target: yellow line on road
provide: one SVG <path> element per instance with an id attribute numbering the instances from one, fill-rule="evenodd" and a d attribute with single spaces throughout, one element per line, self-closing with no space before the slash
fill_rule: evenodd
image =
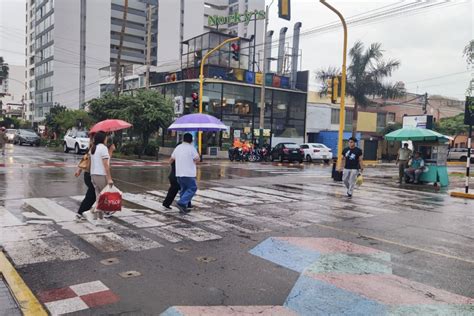
<path id="1" fill-rule="evenodd" d="M 435 255 L 468 263 L 474 264 L 474 261 L 469 259 L 459 257 L 434 251 L 427 249 L 422 248 L 397 242 L 368 235 L 361 234 L 343 229 L 330 226 L 322 224 L 315 223 L 314 225 L 325 228 L 337 231 L 360 237 L 376 240 L 381 242 L 390 244 L 423 252 Z"/>
<path id="2" fill-rule="evenodd" d="M 26 284 L 10 262 L 6 257 L 2 251 L 0 251 L 0 272 L 8 285 L 24 316 L 47 316 L 47 313 L 41 304 Z"/>

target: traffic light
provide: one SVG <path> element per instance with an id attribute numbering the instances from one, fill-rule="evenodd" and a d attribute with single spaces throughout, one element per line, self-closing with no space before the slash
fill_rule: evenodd
<path id="1" fill-rule="evenodd" d="M 240 42 L 235 43 L 235 42 L 231 44 L 232 57 L 235 61 L 239 61 L 240 57 Z"/>
<path id="2" fill-rule="evenodd" d="M 331 101 L 332 103 L 336 103 L 338 98 L 339 86 L 339 78 L 340 77 L 336 76 L 332 78 L 332 88 Z"/>
<path id="3" fill-rule="evenodd" d="M 199 97 L 198 93 L 194 92 L 191 94 L 192 102 L 192 106 L 197 109 L 198 107 L 199 109 Z"/>
<path id="4" fill-rule="evenodd" d="M 327 94 L 331 99 L 332 101 L 332 92 L 333 90 L 332 79 L 328 79 L 326 80 Z"/>

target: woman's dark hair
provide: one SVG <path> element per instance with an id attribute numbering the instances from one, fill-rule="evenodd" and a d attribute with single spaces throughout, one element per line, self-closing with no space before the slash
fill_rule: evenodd
<path id="1" fill-rule="evenodd" d="M 101 131 L 100 131 L 96 133 L 94 137 L 94 143 L 92 148 L 91 151 L 92 154 L 95 154 L 97 144 L 104 144 L 105 140 L 107 136 L 105 132 Z"/>
<path id="2" fill-rule="evenodd" d="M 185 133 L 183 137 L 183 141 L 187 143 L 191 143 L 193 140 L 193 138 L 191 134 L 189 133 Z"/>

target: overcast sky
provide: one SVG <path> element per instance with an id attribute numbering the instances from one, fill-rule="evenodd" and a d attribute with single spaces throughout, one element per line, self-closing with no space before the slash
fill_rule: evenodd
<path id="1" fill-rule="evenodd" d="M 473 0 L 453 0 L 440 7 L 423 10 L 419 13 L 387 18 L 377 22 L 356 26 L 349 25 L 349 49 L 357 39 L 368 45 L 374 42 L 381 42 L 387 58 L 395 58 L 401 60 L 401 67 L 392 76 L 392 81 L 404 81 L 409 92 L 420 93 L 439 94 L 462 99 L 471 76 L 461 52 L 465 46 L 473 37 L 474 31 L 473 16 Z M 24 39 L 23 32 L 25 25 L 25 0 L 0 0 L 0 54 L 10 64 L 24 64 Z M 323 34 L 319 33 L 301 37 L 301 46 L 303 53 L 303 61 L 302 68 L 313 71 L 331 66 L 340 66 L 342 62 L 342 29 Z M 293 32 L 293 24 L 298 21 L 302 22 L 302 32 L 338 20 L 336 15 L 316 0 L 292 0 L 292 22 L 277 18 L 278 0 L 275 0 L 271 8 L 269 30 L 275 30 L 274 41 L 276 41 L 281 27 L 288 26 L 288 36 Z M 412 3 L 416 0 L 398 1 L 383 0 L 373 1 L 347 1 L 329 0 L 347 17 L 392 4 L 396 7 L 408 3 Z M 318 84 L 313 79 L 310 87 L 317 90 Z M 267 0 L 267 5 L 272 1 Z"/>

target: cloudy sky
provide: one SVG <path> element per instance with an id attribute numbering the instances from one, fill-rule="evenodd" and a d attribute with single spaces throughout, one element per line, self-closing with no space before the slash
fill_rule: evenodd
<path id="1" fill-rule="evenodd" d="M 404 81 L 409 92 L 420 93 L 439 94 L 462 99 L 471 76 L 462 54 L 463 47 L 473 38 L 474 29 L 473 18 L 473 0 L 453 0 L 451 1 L 430 1 L 430 3 L 444 2 L 443 4 L 411 13 L 360 25 L 349 25 L 349 49 L 357 39 L 368 45 L 374 42 L 381 42 L 386 57 L 399 59 L 402 65 L 392 76 L 392 81 Z M 24 40 L 23 31 L 25 24 L 25 0 L 0 0 L 0 54 L 11 64 L 24 64 Z M 303 61 L 302 68 L 314 71 L 331 66 L 340 66 L 342 62 L 342 29 L 336 29 L 326 33 L 316 33 L 301 37 L 301 47 L 303 51 Z M 285 26 L 289 28 L 287 35 L 291 35 L 294 23 L 298 21 L 302 22 L 302 32 L 333 22 L 338 21 L 337 16 L 316 0 L 292 0 L 292 22 L 277 18 L 277 0 L 271 6 L 269 29 L 275 31 L 275 42 L 281 27 Z M 397 1 L 386 0 L 370 1 L 345 1 L 333 0 L 329 2 L 335 6 L 347 17 L 377 13 L 377 9 L 382 7 L 386 10 L 393 10 L 400 6 L 416 2 L 415 0 Z M 311 88 L 318 89 L 318 83 L 312 79 Z"/>

